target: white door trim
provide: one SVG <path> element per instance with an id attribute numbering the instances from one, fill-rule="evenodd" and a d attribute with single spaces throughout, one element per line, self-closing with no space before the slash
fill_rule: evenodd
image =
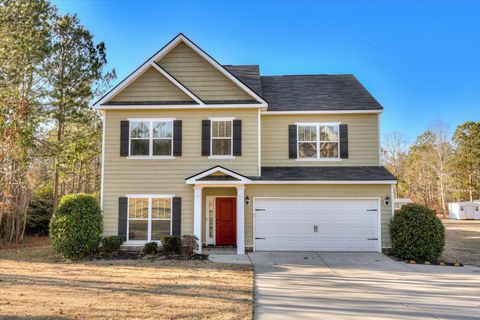
<path id="1" fill-rule="evenodd" d="M 382 239 L 381 234 L 382 236 L 381 223 L 381 197 L 253 197 L 252 204 L 253 205 L 252 209 L 252 213 L 253 219 L 252 218 L 253 226 L 253 251 L 256 252 L 256 240 L 255 242 L 256 232 L 255 228 L 256 224 L 255 218 L 256 204 L 256 199 L 292 199 L 299 200 L 303 199 L 308 200 L 314 199 L 315 200 L 377 200 L 377 251 L 381 253 L 382 251 Z"/>

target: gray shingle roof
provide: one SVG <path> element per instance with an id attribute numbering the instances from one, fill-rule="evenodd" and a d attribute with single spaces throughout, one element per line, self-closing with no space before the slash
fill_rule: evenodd
<path id="1" fill-rule="evenodd" d="M 390 180 L 396 180 L 395 176 L 390 173 L 384 166 L 349 166 L 347 167 L 262 167 L 261 177 L 248 177 L 252 180 L 283 181 L 305 181 L 314 180 L 337 181 L 367 181 Z"/>
<path id="2" fill-rule="evenodd" d="M 336 75 L 294 75 L 272 76 L 260 76 L 259 65 L 225 65 L 224 67 L 255 92 L 263 97 L 269 104 L 268 111 L 313 111 L 336 110 L 382 110 L 383 108 L 378 102 L 353 75 L 348 74 Z"/>
<path id="3" fill-rule="evenodd" d="M 246 85 L 256 93 L 262 97 L 262 88 L 261 84 L 260 77 L 259 65 L 224 65 L 225 68 Z"/>
<path id="4" fill-rule="evenodd" d="M 353 75 L 288 75 L 286 76 L 262 76 L 261 78 L 263 97 L 269 102 L 268 111 L 309 111 L 338 110 L 381 110 L 383 108 Z"/>

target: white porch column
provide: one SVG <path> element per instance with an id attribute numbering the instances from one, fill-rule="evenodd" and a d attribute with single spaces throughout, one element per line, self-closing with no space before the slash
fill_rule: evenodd
<path id="1" fill-rule="evenodd" d="M 245 197 L 244 193 L 245 187 L 243 186 L 237 186 L 236 189 L 237 189 L 236 220 L 237 227 L 236 234 L 237 250 L 237 254 L 245 254 L 245 239 L 244 241 L 245 233 L 245 216 L 244 209 Z"/>
<path id="2" fill-rule="evenodd" d="M 200 186 L 195 186 L 194 189 L 194 234 L 198 239 L 198 243 L 199 247 L 197 251 L 197 253 L 202 253 L 202 187 Z"/>

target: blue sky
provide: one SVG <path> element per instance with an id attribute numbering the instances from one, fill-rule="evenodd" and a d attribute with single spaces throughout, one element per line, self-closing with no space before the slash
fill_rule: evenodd
<path id="1" fill-rule="evenodd" d="M 243 1 L 53 1 L 62 13 L 76 13 L 82 22 L 94 35 L 96 41 L 104 41 L 107 47 L 108 67 L 116 69 L 119 81 L 181 31 L 223 64 L 260 64 L 262 75 L 290 74 L 341 73 L 353 73 L 385 108 L 382 118 L 382 133 L 400 131 L 413 141 L 417 135 L 439 121 L 445 122 L 451 130 L 466 120 L 480 121 L 480 2 L 443 1 L 439 2 L 364 2 Z"/>

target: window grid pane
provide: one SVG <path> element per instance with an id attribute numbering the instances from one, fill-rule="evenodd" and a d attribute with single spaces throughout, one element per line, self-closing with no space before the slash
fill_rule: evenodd
<path id="1" fill-rule="evenodd" d="M 148 198 L 130 198 L 129 201 L 129 219 L 148 219 Z"/>
<path id="2" fill-rule="evenodd" d="M 172 139 L 153 139 L 153 151 L 152 151 L 154 156 L 171 156 L 172 154 Z"/>
<path id="3" fill-rule="evenodd" d="M 160 240 L 161 236 L 167 235 L 171 235 L 171 224 L 172 204 L 170 198 L 129 198 L 128 227 L 128 240 L 156 241 Z"/>
<path id="4" fill-rule="evenodd" d="M 173 127 L 172 122 L 173 121 L 153 121 L 153 138 L 172 138 Z"/>
<path id="5" fill-rule="evenodd" d="M 230 121 L 212 121 L 212 138 L 231 138 L 231 128 L 232 122 Z"/>
<path id="6" fill-rule="evenodd" d="M 232 154 L 231 141 L 231 139 L 213 139 L 212 142 L 212 155 L 226 155 L 228 156 Z"/>
<path id="7" fill-rule="evenodd" d="M 338 140 L 338 126 L 320 126 L 320 142 L 337 142 Z"/>
<path id="8" fill-rule="evenodd" d="M 310 158 L 314 159 L 331 158 L 338 158 L 339 154 L 339 129 L 338 125 L 317 125 L 298 125 L 298 158 Z"/>
<path id="9" fill-rule="evenodd" d="M 131 121 L 131 126 L 130 137 L 133 138 L 149 138 L 149 129 L 150 125 L 148 121 Z"/>

